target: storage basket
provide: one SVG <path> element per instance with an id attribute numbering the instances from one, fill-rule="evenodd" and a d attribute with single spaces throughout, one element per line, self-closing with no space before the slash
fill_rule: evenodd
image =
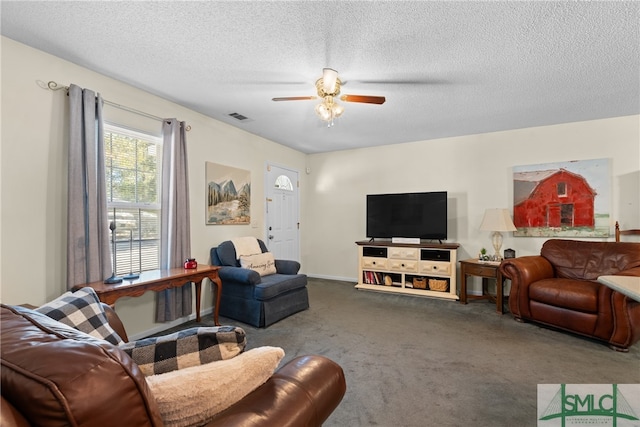
<path id="1" fill-rule="evenodd" d="M 438 279 L 430 278 L 429 281 L 429 289 L 433 291 L 444 292 L 448 291 L 449 283 L 447 279 Z"/>
<path id="2" fill-rule="evenodd" d="M 413 278 L 413 288 L 420 289 L 426 289 L 427 287 L 427 282 L 425 278 Z"/>

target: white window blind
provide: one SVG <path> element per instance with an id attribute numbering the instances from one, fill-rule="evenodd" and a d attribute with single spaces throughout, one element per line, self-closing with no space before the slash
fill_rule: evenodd
<path id="1" fill-rule="evenodd" d="M 160 137 L 134 131 L 113 125 L 105 125 L 105 163 L 108 217 L 110 223 L 115 222 L 116 245 L 110 249 L 116 253 L 116 275 L 155 269 L 159 268 L 160 243 L 161 193 L 160 189 L 161 181 L 162 149 Z"/>

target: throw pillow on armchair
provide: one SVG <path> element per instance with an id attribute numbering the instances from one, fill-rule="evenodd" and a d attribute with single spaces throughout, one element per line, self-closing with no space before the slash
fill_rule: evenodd
<path id="1" fill-rule="evenodd" d="M 269 252 L 266 252 L 258 255 L 244 256 L 240 256 L 240 266 L 243 268 L 247 268 L 258 272 L 260 276 L 264 276 L 277 273 L 275 261 L 273 254 Z"/>

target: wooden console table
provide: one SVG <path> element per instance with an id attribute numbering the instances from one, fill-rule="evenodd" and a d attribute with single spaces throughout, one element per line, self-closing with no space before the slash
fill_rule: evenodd
<path id="1" fill-rule="evenodd" d="M 181 287 L 190 282 L 194 282 L 196 291 L 196 321 L 200 323 L 201 289 L 201 283 L 204 278 L 210 279 L 216 286 L 216 295 L 214 311 L 214 325 L 219 325 L 218 318 L 222 284 L 218 274 L 219 266 L 200 265 L 195 269 L 174 268 L 172 269 L 143 271 L 139 278 L 134 280 L 125 280 L 116 284 L 106 284 L 101 281 L 75 286 L 74 289 L 85 287 L 93 288 L 101 301 L 109 305 L 113 306 L 118 299 L 125 296 L 134 297 L 140 296 L 147 291 L 160 291 L 171 288 Z"/>
<path id="2" fill-rule="evenodd" d="M 490 263 L 482 262 L 477 259 L 460 260 L 461 268 L 461 279 L 460 302 L 465 305 L 468 299 L 488 299 L 493 300 L 494 297 L 487 293 L 488 279 L 492 278 L 496 279 L 496 295 L 495 300 L 497 313 L 504 314 L 503 295 L 503 289 L 504 281 L 501 273 L 499 269 L 500 263 Z M 482 296 L 467 296 L 467 275 L 482 277 L 482 286 L 483 290 Z"/>

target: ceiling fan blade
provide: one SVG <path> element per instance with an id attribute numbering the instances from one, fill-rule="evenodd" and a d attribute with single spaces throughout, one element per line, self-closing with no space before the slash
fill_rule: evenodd
<path id="1" fill-rule="evenodd" d="M 367 103 L 381 105 L 386 101 L 386 98 L 381 96 L 377 96 L 355 95 L 343 95 L 339 98 L 343 101 L 348 102 Z"/>
<path id="2" fill-rule="evenodd" d="M 439 79 L 421 80 L 417 79 L 397 80 L 386 80 L 382 79 L 380 80 L 351 80 L 351 81 L 364 84 L 374 84 L 381 85 L 379 84 L 394 85 L 429 85 L 446 84 L 450 83 L 450 81 Z"/>
<path id="3" fill-rule="evenodd" d="M 306 100 L 312 100 L 318 98 L 315 96 L 301 96 L 299 97 L 280 97 L 272 98 L 273 101 L 287 101 Z"/>

